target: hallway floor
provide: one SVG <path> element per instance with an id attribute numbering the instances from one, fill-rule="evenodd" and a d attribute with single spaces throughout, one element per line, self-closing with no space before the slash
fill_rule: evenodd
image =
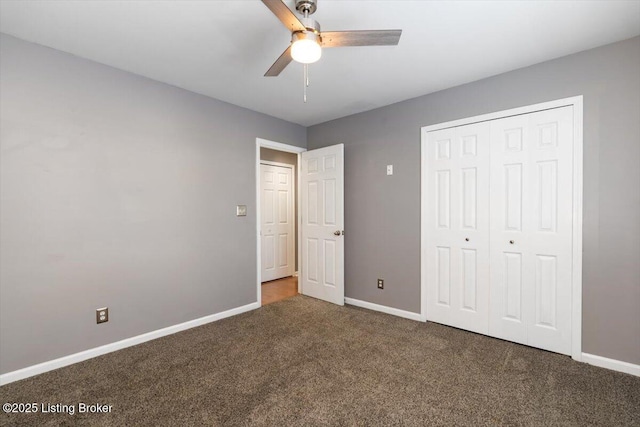
<path id="1" fill-rule="evenodd" d="M 284 278 L 267 282 L 263 282 L 261 287 L 262 291 L 262 306 L 266 305 L 298 295 L 298 278 L 294 276 Z"/>

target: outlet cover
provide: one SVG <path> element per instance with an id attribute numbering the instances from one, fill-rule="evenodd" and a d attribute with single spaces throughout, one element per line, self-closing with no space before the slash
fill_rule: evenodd
<path id="1" fill-rule="evenodd" d="M 393 165 L 387 165 L 387 175 L 393 175 Z"/>
<path id="2" fill-rule="evenodd" d="M 239 216 L 246 216 L 247 214 L 247 206 L 245 205 L 237 205 L 236 215 Z"/>
<path id="3" fill-rule="evenodd" d="M 377 285 L 378 289 L 384 289 L 384 279 L 378 279 L 377 281 Z"/>
<path id="4" fill-rule="evenodd" d="M 103 308 L 96 309 L 96 323 L 98 324 L 108 322 L 109 318 L 108 308 L 107 307 L 103 307 Z"/>

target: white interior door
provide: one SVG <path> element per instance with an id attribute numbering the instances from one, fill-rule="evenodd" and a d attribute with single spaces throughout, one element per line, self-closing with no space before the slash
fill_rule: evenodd
<path id="1" fill-rule="evenodd" d="M 431 132 L 427 136 L 428 164 L 427 169 L 428 179 L 427 238 L 429 243 L 426 249 L 427 265 L 427 319 L 433 321 L 485 334 L 488 333 L 489 275 L 489 123 L 485 122 Z"/>
<path id="2" fill-rule="evenodd" d="M 344 306 L 344 154 L 343 143 L 302 153 L 301 176 L 301 220 L 302 261 L 300 277 L 302 294 Z"/>
<path id="3" fill-rule="evenodd" d="M 573 107 L 569 106 L 491 121 L 491 160 L 492 164 L 491 185 L 491 290 L 490 335 L 560 353 L 571 354 L 571 334 L 573 183 Z"/>
<path id="4" fill-rule="evenodd" d="M 261 185 L 261 282 L 269 281 L 293 275 L 295 269 L 294 248 L 294 233 L 293 178 L 292 168 L 260 164 Z"/>

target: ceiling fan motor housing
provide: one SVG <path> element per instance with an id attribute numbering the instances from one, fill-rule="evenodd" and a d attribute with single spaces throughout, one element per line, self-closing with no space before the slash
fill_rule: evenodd
<path id="1" fill-rule="evenodd" d="M 295 43 L 296 41 L 306 39 L 311 40 L 321 45 L 322 40 L 319 34 L 316 33 L 311 31 L 307 31 L 309 32 L 294 32 L 292 35 L 292 43 Z"/>
<path id="2" fill-rule="evenodd" d="M 316 21 L 311 18 L 301 18 L 300 21 L 306 28 L 308 32 L 310 32 L 314 33 L 317 35 L 321 34 L 320 33 L 320 24 Z"/>
<path id="3" fill-rule="evenodd" d="M 316 11 L 317 7 L 316 0 L 296 0 L 295 4 L 296 8 L 297 11 L 303 15 L 304 15 L 306 11 L 310 15 L 312 14 Z"/>
<path id="4" fill-rule="evenodd" d="M 307 39 L 312 40 L 321 45 L 322 39 L 320 33 L 320 24 L 316 21 L 310 18 L 303 18 L 299 20 L 304 24 L 308 31 L 297 31 L 292 33 L 292 43 L 298 40 Z"/>

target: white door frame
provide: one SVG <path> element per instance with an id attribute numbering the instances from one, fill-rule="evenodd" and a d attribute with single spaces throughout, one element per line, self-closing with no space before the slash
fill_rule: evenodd
<path id="1" fill-rule="evenodd" d="M 487 121 L 544 110 L 568 106 L 573 106 L 574 141 L 573 152 L 573 219 L 572 242 L 573 246 L 572 273 L 572 348 L 571 353 L 573 360 L 582 361 L 582 239 L 583 217 L 583 96 L 572 97 L 472 117 L 421 127 L 421 249 L 420 253 L 421 273 L 421 309 L 420 316 L 422 321 L 426 321 L 427 289 L 426 256 L 427 243 L 426 232 L 427 227 L 426 214 L 428 206 L 427 157 L 428 152 L 426 148 L 428 132 L 480 122 Z"/>
<path id="2" fill-rule="evenodd" d="M 260 231 L 261 225 L 261 203 L 260 190 L 261 186 L 260 173 L 260 164 L 264 162 L 260 158 L 260 148 L 262 147 L 295 154 L 297 155 L 297 172 L 294 172 L 294 177 L 296 184 L 296 192 L 298 203 L 300 202 L 300 188 L 299 181 L 301 161 L 300 154 L 308 149 L 259 138 L 256 138 L 256 154 L 255 167 L 256 189 L 256 228 L 257 238 L 256 255 L 257 277 L 257 304 L 261 306 L 261 239 Z M 302 269 L 301 249 L 301 237 L 299 233 L 297 242 L 298 252 L 297 261 L 299 274 Z M 301 226 L 299 205 L 298 207 L 298 216 L 294 228 L 299 230 Z M 298 285 L 298 292 L 301 292 L 299 280 Z M 275 163 L 265 161 L 265 163 Z"/>

